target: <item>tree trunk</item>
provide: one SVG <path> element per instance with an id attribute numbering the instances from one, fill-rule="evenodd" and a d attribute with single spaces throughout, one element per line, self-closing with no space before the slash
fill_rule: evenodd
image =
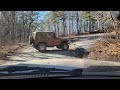
<path id="1" fill-rule="evenodd" d="M 72 35 L 74 31 L 73 28 L 73 16 L 72 18 Z"/>
<path id="2" fill-rule="evenodd" d="M 65 25 L 66 27 L 65 19 L 63 19 L 63 36 L 67 35 L 65 33 Z"/>
<path id="3" fill-rule="evenodd" d="M 76 12 L 77 18 L 76 22 L 77 20 L 77 34 L 79 35 L 80 34 L 79 27 L 79 15 L 78 11 Z"/>
<path id="4" fill-rule="evenodd" d="M 27 43 L 29 40 L 29 36 L 32 36 L 31 26 L 32 22 L 30 22 L 28 26 L 27 38 Z"/>

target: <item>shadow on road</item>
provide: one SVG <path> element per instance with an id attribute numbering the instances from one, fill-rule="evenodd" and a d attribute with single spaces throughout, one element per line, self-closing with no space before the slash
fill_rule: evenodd
<path id="1" fill-rule="evenodd" d="M 18 59 L 14 60 L 8 58 L 8 59 L 4 61 L 17 61 L 22 62 L 26 62 L 26 60 L 16 60 Z"/>
<path id="2" fill-rule="evenodd" d="M 57 59 L 57 58 L 61 59 L 59 58 L 64 59 L 67 57 L 65 56 L 72 57 L 76 57 L 76 54 L 74 50 L 62 51 L 64 50 L 47 50 L 44 52 L 37 52 L 39 51 L 33 52 L 29 52 L 19 53 L 14 56 L 11 57 L 14 57 L 14 60 L 12 60 L 12 59 L 8 57 L 8 59 L 6 60 L 12 61 L 17 61 L 24 62 L 30 60 L 37 60 L 50 59 Z M 61 56 L 62 55 L 64 56 Z"/>
<path id="3" fill-rule="evenodd" d="M 76 57 L 76 55 L 75 50 L 69 50 L 65 51 L 61 50 L 47 50 L 47 51 L 43 53 L 48 54 L 63 55 L 72 57 Z"/>

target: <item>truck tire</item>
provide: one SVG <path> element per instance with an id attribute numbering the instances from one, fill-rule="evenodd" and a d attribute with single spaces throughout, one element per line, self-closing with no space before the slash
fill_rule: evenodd
<path id="1" fill-rule="evenodd" d="M 43 52 L 46 51 L 46 44 L 44 43 L 40 43 L 37 48 L 39 52 Z"/>
<path id="2" fill-rule="evenodd" d="M 63 43 L 61 48 L 63 49 L 61 50 L 68 50 L 69 48 L 69 44 L 65 43 Z"/>

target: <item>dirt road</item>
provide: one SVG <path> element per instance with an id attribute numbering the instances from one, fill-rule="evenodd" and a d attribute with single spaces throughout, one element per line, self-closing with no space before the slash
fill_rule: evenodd
<path id="1" fill-rule="evenodd" d="M 16 62 L 24 62 L 30 60 L 36 60 L 51 59 L 72 59 L 70 58 L 74 59 L 78 58 L 75 56 L 77 56 L 75 52 L 73 51 L 78 47 L 82 47 L 86 49 L 88 49 L 95 41 L 97 39 L 103 35 L 101 34 L 97 34 L 95 35 L 85 35 L 79 36 L 73 39 L 71 44 L 70 45 L 70 50 L 66 51 L 61 51 L 63 50 L 58 49 L 55 47 L 48 47 L 46 52 L 42 53 L 37 50 L 30 45 L 26 46 L 23 48 L 17 51 L 19 52 L 13 56 L 8 56 L 9 61 Z"/>
<path id="2" fill-rule="evenodd" d="M 83 67 L 83 68 L 87 67 L 91 64 L 92 65 L 96 63 L 98 65 L 102 64 L 107 65 L 109 63 L 109 65 L 114 65 L 114 64 L 110 62 L 104 61 L 106 62 L 100 61 L 94 61 L 87 58 L 88 57 L 80 58 L 76 57 L 77 55 L 74 50 L 78 47 L 82 47 L 86 49 L 89 49 L 94 42 L 98 39 L 99 39 L 104 35 L 102 34 L 96 34 L 92 35 L 86 35 L 78 36 L 73 39 L 71 44 L 70 45 L 70 50 L 66 51 L 64 51 L 60 50 L 55 47 L 51 48 L 47 48 L 47 51 L 43 53 L 40 52 L 34 48 L 30 45 L 26 46 L 23 48 L 19 50 L 18 50 L 16 54 L 12 56 L 8 56 L 8 60 L 9 59 L 5 64 L 0 65 L 0 66 L 17 65 L 40 65 L 38 66 L 43 65 L 49 65 L 54 66 L 52 65 L 57 66 L 55 65 L 59 66 L 60 65 L 64 66 L 77 67 Z M 118 65 L 120 65 L 119 63 Z"/>

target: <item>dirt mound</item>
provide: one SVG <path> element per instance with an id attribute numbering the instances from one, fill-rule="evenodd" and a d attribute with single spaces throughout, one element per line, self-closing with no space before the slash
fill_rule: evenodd
<path id="1" fill-rule="evenodd" d="M 89 50 L 90 54 L 89 55 L 90 58 L 97 60 L 103 60 L 116 61 L 120 61 L 120 41 L 116 40 L 111 41 L 103 40 L 98 40 Z"/>

